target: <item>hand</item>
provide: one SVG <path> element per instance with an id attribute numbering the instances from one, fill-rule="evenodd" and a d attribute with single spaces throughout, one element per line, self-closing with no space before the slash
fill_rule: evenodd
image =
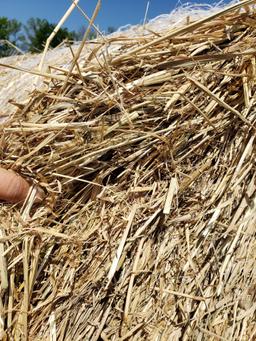
<path id="1" fill-rule="evenodd" d="M 23 178 L 16 173 L 10 170 L 7 170 L 3 168 L 0 168 L 0 200 L 10 203 L 23 203 L 25 200 L 29 192 L 30 186 L 30 184 Z M 43 197 L 42 194 L 43 190 L 38 188 L 36 196 L 36 201 L 41 201 Z"/>

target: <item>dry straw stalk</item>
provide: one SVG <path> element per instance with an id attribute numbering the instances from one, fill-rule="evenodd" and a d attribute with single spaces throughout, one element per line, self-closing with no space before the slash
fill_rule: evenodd
<path id="1" fill-rule="evenodd" d="M 255 269 L 256 244 L 255 239 L 256 214 L 255 155 L 256 88 L 255 83 L 255 46 L 256 41 L 255 2 L 250 0 L 238 3 L 214 15 L 180 28 L 136 38 L 112 37 L 99 38 L 93 51 L 86 57 L 81 57 L 81 50 L 86 48 L 85 39 L 68 69 L 51 67 L 51 74 L 40 72 L 41 76 L 51 78 L 47 90 L 35 89 L 26 105 L 19 104 L 15 115 L 1 127 L 1 167 L 12 169 L 42 188 L 47 195 L 43 202 L 34 204 L 35 194 L 32 190 L 23 207 L 2 204 L 0 208 L 1 318 L 0 328 L 3 339 L 29 340 L 254 340 L 256 336 L 255 305 L 256 274 Z"/>

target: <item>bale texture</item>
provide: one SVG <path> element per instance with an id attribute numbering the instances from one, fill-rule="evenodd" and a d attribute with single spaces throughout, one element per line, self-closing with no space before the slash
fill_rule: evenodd
<path id="1" fill-rule="evenodd" d="M 21 103 L 14 116 L 1 127 L 1 166 L 12 169 L 41 187 L 46 195 L 43 202 L 34 204 L 35 198 L 33 191 L 23 207 L 0 205 L 1 316 L 0 325 L 3 337 L 17 340 L 254 340 L 256 336 L 255 308 L 256 270 L 255 264 L 256 248 L 255 228 L 256 224 L 255 134 L 256 106 L 255 94 L 256 86 L 256 23 L 254 1 L 245 1 L 197 22 L 190 22 L 181 27 L 134 38 L 119 36 L 99 38 L 91 53 L 81 57 L 71 73 L 68 68 L 51 69 L 52 80 L 46 89 L 34 89 L 25 105 Z"/>

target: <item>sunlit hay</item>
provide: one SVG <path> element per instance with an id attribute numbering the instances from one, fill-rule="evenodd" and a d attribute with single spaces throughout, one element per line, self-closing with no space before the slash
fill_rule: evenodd
<path id="1" fill-rule="evenodd" d="M 43 189 L 46 196 L 42 204 L 34 204 L 31 198 L 24 207 L 3 205 L 0 210 L 1 228 L 0 260 L 1 264 L 1 282 L 7 284 L 1 295 L 1 334 L 17 340 L 135 340 L 252 340 L 256 337 L 255 308 L 255 227 L 256 223 L 255 204 L 255 108 L 255 43 L 256 37 L 253 1 L 244 1 L 209 17 L 174 30 L 170 27 L 159 36 L 152 35 L 134 38 L 114 37 L 99 40 L 90 54 L 81 58 L 73 69 L 51 69 L 52 78 L 47 90 L 36 89 L 31 95 L 29 102 L 17 109 L 15 116 L 1 128 L 1 167 L 11 168 Z"/>

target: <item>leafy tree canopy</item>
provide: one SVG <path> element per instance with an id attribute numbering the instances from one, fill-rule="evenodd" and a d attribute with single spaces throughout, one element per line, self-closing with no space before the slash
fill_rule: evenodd
<path id="1" fill-rule="evenodd" d="M 110 34 L 116 31 L 116 28 L 112 26 L 109 26 L 107 29 L 107 34 Z"/>
<path id="2" fill-rule="evenodd" d="M 11 20 L 6 17 L 0 17 L 0 39 L 3 40 L 8 40 L 14 43 L 15 43 L 18 38 L 17 35 L 21 29 L 22 24 L 15 19 L 11 19 Z"/>
<path id="3" fill-rule="evenodd" d="M 38 52 L 43 50 L 45 43 L 47 39 L 53 31 L 56 25 L 48 22 L 46 19 L 34 18 L 30 18 L 27 23 L 24 27 L 26 33 L 27 39 L 27 46 L 29 51 L 34 52 Z M 53 39 L 51 43 L 51 47 L 55 47 L 59 45 L 63 40 L 74 40 L 75 36 L 74 32 L 70 32 L 65 28 L 60 28 Z"/>
<path id="4" fill-rule="evenodd" d="M 15 19 L 11 19 L 11 20 L 6 17 L 0 17 L 0 57 L 2 57 L 10 55 L 13 50 L 13 48 L 7 44 L 6 45 L 6 41 L 10 42 L 11 44 L 18 45 L 19 43 L 22 39 L 21 30 L 22 24 Z"/>
<path id="5" fill-rule="evenodd" d="M 30 18 L 25 25 L 23 25 L 15 19 L 9 19 L 6 17 L 0 17 L 0 57 L 11 55 L 16 46 L 24 51 L 39 52 L 43 50 L 47 39 L 54 30 L 56 25 L 47 21 L 46 19 L 34 18 Z M 60 28 L 51 42 L 50 46 L 55 47 L 65 40 L 82 40 L 84 34 L 86 30 L 86 27 L 82 27 L 76 32 L 70 31 L 66 28 Z M 89 40 L 96 38 L 96 32 L 92 29 L 87 36 Z M 114 27 L 110 26 L 107 31 L 107 33 L 111 33 L 115 31 Z"/>

